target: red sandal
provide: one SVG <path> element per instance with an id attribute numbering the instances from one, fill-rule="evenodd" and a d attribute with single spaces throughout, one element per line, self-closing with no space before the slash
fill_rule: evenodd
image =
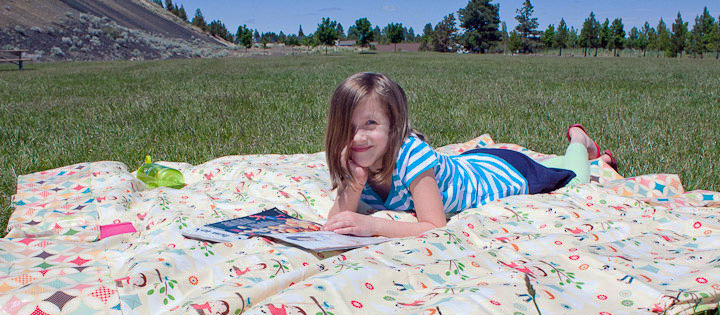
<path id="1" fill-rule="evenodd" d="M 605 150 L 604 153 L 610 157 L 610 161 L 609 166 L 611 166 L 616 172 L 618 171 L 617 167 L 618 167 L 616 159 L 614 157 L 613 153 L 609 150 Z"/>
<path id="2" fill-rule="evenodd" d="M 587 133 L 585 129 L 582 124 L 574 124 L 569 127 L 568 128 L 566 132 L 566 136 L 569 142 L 571 139 L 569 133 L 570 129 L 574 128 L 575 127 L 579 128 L 584 131 L 587 135 Z M 593 143 L 596 147 L 596 151 L 598 155 L 598 156 L 589 159 L 595 159 L 600 157 L 601 155 L 599 145 L 595 142 L 593 140 Z"/>

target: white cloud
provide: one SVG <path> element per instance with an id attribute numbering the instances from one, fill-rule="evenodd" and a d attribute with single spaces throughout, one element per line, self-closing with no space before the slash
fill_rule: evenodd
<path id="1" fill-rule="evenodd" d="M 383 11 L 390 12 L 394 12 L 398 10 L 397 6 L 393 5 L 383 5 L 382 8 Z"/>

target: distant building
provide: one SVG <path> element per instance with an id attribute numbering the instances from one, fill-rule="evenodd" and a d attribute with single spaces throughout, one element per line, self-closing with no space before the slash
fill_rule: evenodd
<path id="1" fill-rule="evenodd" d="M 421 45 L 420 43 L 398 43 L 397 45 L 393 44 L 385 45 L 376 45 L 375 48 L 377 51 L 386 52 L 394 52 L 396 48 L 398 52 L 414 52 L 419 51 L 419 49 Z"/>
<path id="2" fill-rule="evenodd" d="M 345 47 L 349 47 L 358 46 L 358 47 L 360 46 L 356 44 L 356 40 L 339 40 L 336 42 L 336 46 Z M 377 46 L 378 43 L 376 42 L 371 42 L 370 41 L 369 46 Z"/>
<path id="3" fill-rule="evenodd" d="M 356 42 L 355 40 L 341 40 L 337 42 L 337 46 L 346 46 L 344 47 L 354 46 Z"/>

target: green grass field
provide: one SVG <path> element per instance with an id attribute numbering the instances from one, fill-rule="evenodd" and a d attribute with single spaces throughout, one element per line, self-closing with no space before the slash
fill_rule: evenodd
<path id="1" fill-rule="evenodd" d="M 581 122 L 602 147 L 612 149 L 619 161 L 619 172 L 626 177 L 652 173 L 679 173 L 686 189 L 720 190 L 720 62 L 713 59 L 572 58 L 441 54 L 429 53 L 373 54 L 369 55 L 348 54 L 228 59 L 93 62 L 28 64 L 21 73 L 11 64 L 0 64 L 0 139 L 0 186 L 1 228 L 6 226 L 17 176 L 80 162 L 106 160 L 122 161 L 135 171 L 148 153 L 156 160 L 182 161 L 197 164 L 225 155 L 267 153 L 309 153 L 323 150 L 327 106 L 331 93 L 340 81 L 356 71 L 386 72 L 406 90 L 415 127 L 428 135 L 433 146 L 464 141 L 487 132 L 498 142 L 513 142 L 541 152 L 562 154 L 566 145 L 564 131 L 570 123 Z"/>

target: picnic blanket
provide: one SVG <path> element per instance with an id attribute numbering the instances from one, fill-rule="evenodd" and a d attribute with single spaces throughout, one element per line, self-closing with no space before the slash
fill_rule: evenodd
<path id="1" fill-rule="evenodd" d="M 275 207 L 301 219 L 324 222 L 335 195 L 331 189 L 324 154 L 226 156 L 195 166 L 184 163 L 161 163 L 181 170 L 188 184 L 184 189 L 163 188 L 148 190 L 122 162 L 81 163 L 18 177 L 8 235 L 0 241 L 0 314 L 451 314 L 686 314 L 718 307 L 720 291 L 720 192 L 684 190 L 677 175 L 659 174 L 623 178 L 599 160 L 591 162 L 591 183 L 550 193 L 505 198 L 451 217 L 447 226 L 420 235 L 353 250 L 316 253 L 258 237 L 230 243 L 213 244 L 182 238 L 181 231 L 195 226 L 246 215 Z M 548 156 L 511 144 L 496 144 L 485 134 L 469 141 L 437 149 L 449 155 L 477 147 L 510 148 L 542 160 Z M 137 232 L 99 238 L 100 226 L 130 221 Z M 411 213 L 380 211 L 372 215 L 403 221 L 415 220 Z"/>

